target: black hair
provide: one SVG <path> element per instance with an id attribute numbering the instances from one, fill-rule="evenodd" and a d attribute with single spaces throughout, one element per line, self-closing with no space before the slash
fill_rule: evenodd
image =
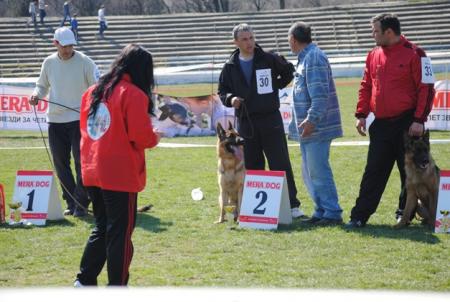
<path id="1" fill-rule="evenodd" d="M 130 44 L 123 48 L 120 54 L 116 58 L 112 64 L 109 72 L 102 76 L 92 93 L 92 101 L 89 115 L 95 116 L 99 103 L 110 97 L 114 88 L 121 79 L 124 74 L 129 74 L 131 78 L 131 82 L 144 92 L 149 97 L 149 105 L 148 112 L 153 114 L 154 105 L 152 99 L 151 93 L 154 86 L 153 61 L 151 53 L 142 47 L 136 44 Z"/>
<path id="2" fill-rule="evenodd" d="M 401 29 L 400 22 L 398 18 L 395 14 L 385 13 L 381 13 L 383 14 L 379 14 L 372 18 L 372 24 L 377 23 L 375 22 L 380 22 L 382 33 L 384 33 L 387 29 L 391 29 L 398 37 L 401 33 Z"/>
<path id="3" fill-rule="evenodd" d="M 288 34 L 293 36 L 295 40 L 296 40 L 301 43 L 308 43 L 308 44 L 312 42 L 311 33 L 311 27 L 307 23 L 298 21 L 300 22 L 295 22 L 290 28 L 288 32 Z"/>

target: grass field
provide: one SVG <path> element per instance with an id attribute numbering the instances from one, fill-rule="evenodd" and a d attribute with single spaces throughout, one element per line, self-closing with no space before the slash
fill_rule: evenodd
<path id="1" fill-rule="evenodd" d="M 340 226 L 328 227 L 310 227 L 296 221 L 291 226 L 281 226 L 278 231 L 229 230 L 226 225 L 213 225 L 218 215 L 216 169 L 217 162 L 214 147 L 177 149 L 157 148 L 146 153 L 148 177 L 147 187 L 139 196 L 139 205 L 151 203 L 155 207 L 148 213 L 138 215 L 136 229 L 133 237 L 135 253 L 131 266 L 130 286 L 184 286 L 318 288 L 387 289 L 449 292 L 450 288 L 449 253 L 450 235 L 437 234 L 415 222 L 408 229 L 392 230 L 400 185 L 398 172 L 394 170 L 377 212 L 370 220 L 367 228 L 348 232 Z M 70 217 L 60 222 L 49 222 L 46 227 L 23 229 L 0 226 L 0 287 L 70 286 L 74 279 L 85 242 L 93 225 L 93 218 L 79 219 Z M 353 147 L 332 147 L 331 160 L 340 199 L 346 221 L 357 195 L 366 157 L 367 146 Z M 16 171 L 22 169 L 49 169 L 50 165 L 44 149 L 16 149 L 12 150 L 0 150 L 0 183 L 4 184 L 8 201 L 12 196 Z M 355 135 L 353 113 L 358 82 L 354 80 L 337 80 L 345 132 L 344 140 L 360 139 Z M 1 132 L 0 147 L 42 146 L 40 134 L 31 132 Z M 289 148 L 301 201 L 307 214 L 312 212 L 313 206 L 300 178 L 300 153 L 297 145 Z M 433 156 L 440 167 L 450 169 L 448 144 L 432 145 Z M 162 139 L 167 142 L 215 144 L 215 137 L 188 138 Z M 191 201 L 190 192 L 195 187 L 201 187 L 206 198 L 201 201 Z M 191 95 L 201 94 L 204 89 L 212 90 L 206 86 L 191 87 Z M 449 132 L 433 132 L 431 138 L 449 138 Z M 179 87 L 173 88 L 161 87 L 168 93 L 181 91 Z M 107 283 L 104 271 L 99 280 L 100 285 Z"/>

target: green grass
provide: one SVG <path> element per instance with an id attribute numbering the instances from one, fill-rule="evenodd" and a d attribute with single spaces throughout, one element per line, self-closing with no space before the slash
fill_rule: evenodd
<path id="1" fill-rule="evenodd" d="M 133 238 L 135 253 L 131 266 L 130 286 L 185 286 L 318 288 L 397 289 L 421 291 L 450 291 L 450 275 L 448 261 L 450 237 L 444 234 L 437 234 L 415 222 L 409 228 L 398 230 L 392 229 L 400 185 L 398 172 L 394 169 L 377 212 L 371 218 L 366 229 L 348 232 L 341 227 L 309 227 L 297 222 L 289 226 L 281 226 L 278 231 L 229 230 L 226 225 L 213 225 L 218 216 L 217 161 L 214 148 L 185 148 L 179 149 L 158 148 L 147 151 L 148 186 L 139 196 L 139 206 L 150 203 L 155 206 L 149 213 L 139 214 Z M 24 229 L 0 226 L 0 287 L 70 286 L 74 279 L 85 243 L 93 225 L 93 218 L 79 219 L 70 217 L 60 222 L 48 222 L 47 226 Z M 366 157 L 367 147 L 331 147 L 331 162 L 345 219 L 347 218 L 357 196 Z M 7 200 L 11 200 L 16 171 L 22 169 L 49 169 L 50 165 L 44 149 L 0 150 L 0 182 L 5 186 Z M 338 86 L 347 141 L 355 138 L 348 123 L 353 123 L 352 112 L 356 98 L 357 83 L 347 90 Z M 1 132 L 0 146 L 43 146 L 39 134 L 29 132 Z M 290 152 L 300 198 L 307 214 L 311 214 L 313 206 L 300 177 L 300 153 L 297 146 L 292 146 Z M 443 168 L 450 169 L 448 158 L 449 144 L 432 145 L 432 152 L 437 164 Z M 162 141 L 215 144 L 215 137 L 199 138 L 179 138 Z M 201 186 L 206 199 L 193 202 L 190 197 L 191 189 Z M 449 136 L 447 132 L 440 133 L 432 132 L 432 138 Z M 99 278 L 100 284 L 107 284 L 104 271 Z"/>

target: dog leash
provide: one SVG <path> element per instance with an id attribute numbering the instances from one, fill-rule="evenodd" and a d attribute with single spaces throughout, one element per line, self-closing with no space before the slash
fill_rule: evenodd
<path id="1" fill-rule="evenodd" d="M 51 166 L 53 171 L 58 179 L 61 185 L 69 196 L 75 203 L 78 207 L 87 212 L 89 211 L 87 208 L 82 205 L 81 204 L 78 199 L 75 198 L 70 192 L 61 180 L 58 175 L 55 171 L 56 170 L 49 150 L 46 142 L 45 139 L 42 128 L 37 115 L 37 111 L 35 107 L 35 105 L 33 105 L 33 111 L 36 118 L 36 122 L 37 122 L 46 152 Z M 39 101 L 42 101 L 60 106 L 71 110 L 79 113 L 81 112 L 77 110 L 56 102 L 53 102 L 45 100 L 39 99 Z"/>

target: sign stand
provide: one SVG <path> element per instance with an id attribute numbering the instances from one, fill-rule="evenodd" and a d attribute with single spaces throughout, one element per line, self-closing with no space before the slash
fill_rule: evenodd
<path id="1" fill-rule="evenodd" d="M 440 178 L 438 198 L 436 213 L 435 229 L 435 233 L 450 233 L 450 170 L 445 171 L 440 171 Z"/>
<path id="2" fill-rule="evenodd" d="M 247 170 L 244 182 L 244 186 L 243 195 L 239 219 L 239 226 L 246 228 L 263 229 L 268 230 L 273 229 L 277 229 L 278 224 L 291 224 L 292 220 L 286 179 L 284 171 Z"/>
<path id="3" fill-rule="evenodd" d="M 17 172 L 13 198 L 13 203 L 16 204 L 21 203 L 21 219 L 36 225 L 45 225 L 47 219 L 50 220 L 60 220 L 64 218 L 54 176 L 52 171 L 22 171 Z"/>

